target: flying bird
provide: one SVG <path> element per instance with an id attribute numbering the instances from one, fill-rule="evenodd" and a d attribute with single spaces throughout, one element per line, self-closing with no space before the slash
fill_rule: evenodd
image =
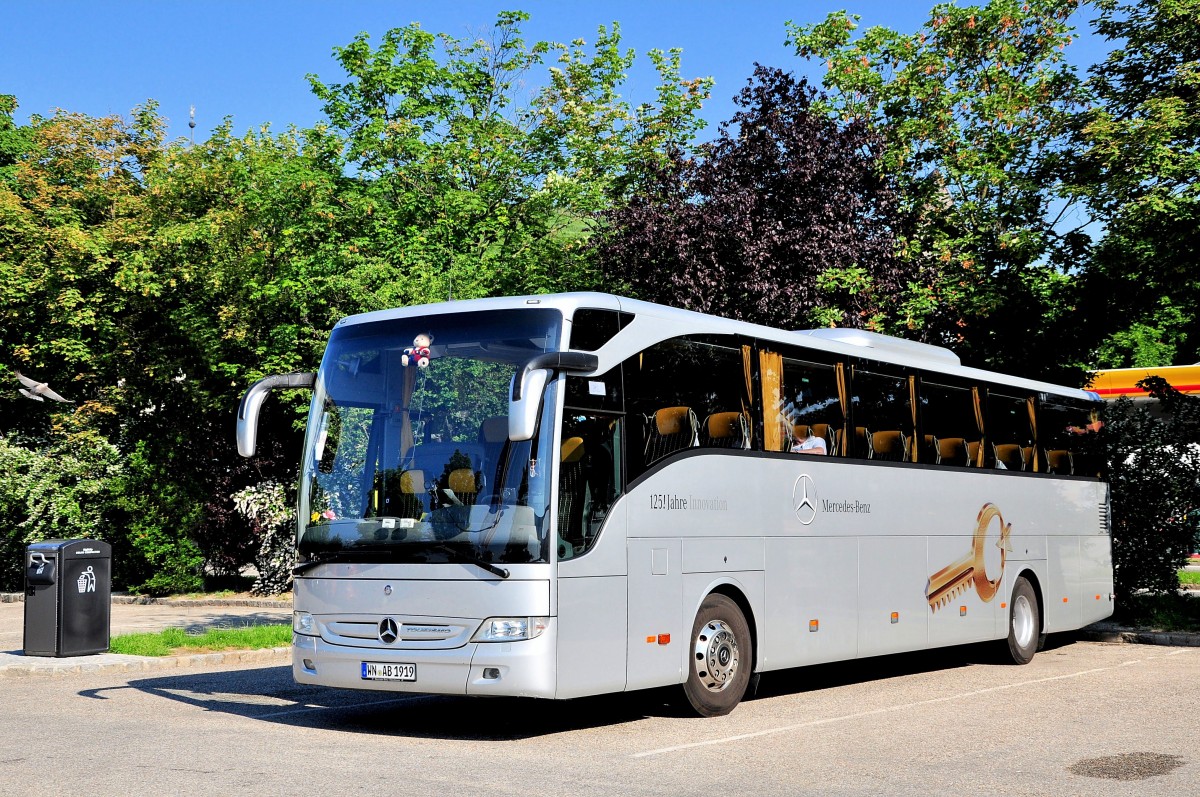
<path id="1" fill-rule="evenodd" d="M 19 372 L 15 372 L 18 379 L 25 387 L 20 388 L 19 392 L 26 397 L 33 400 L 42 401 L 46 398 L 56 401 L 66 403 L 75 403 L 63 397 L 49 388 L 48 383 L 42 382 L 40 383 L 23 375 Z"/>

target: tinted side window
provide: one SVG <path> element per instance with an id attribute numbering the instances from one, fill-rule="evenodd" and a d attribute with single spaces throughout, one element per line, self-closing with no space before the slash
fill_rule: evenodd
<path id="1" fill-rule="evenodd" d="M 852 456 L 895 461 L 910 460 L 913 428 L 909 383 L 906 377 L 856 367 L 852 379 L 853 406 L 850 451 Z"/>
<path id="2" fill-rule="evenodd" d="M 1096 476 L 1099 471 L 1098 441 L 1097 434 L 1101 427 L 1098 407 L 1078 404 L 1064 398 L 1060 403 L 1052 401 L 1042 404 L 1039 411 L 1038 430 L 1038 442 L 1043 472 L 1058 475 L 1073 475 Z"/>
<path id="3" fill-rule="evenodd" d="M 923 463 L 964 466 L 976 466 L 981 437 L 976 417 L 972 392 L 968 388 L 923 381 L 920 391 L 922 433 L 920 459 Z"/>
<path id="4" fill-rule="evenodd" d="M 582 555 L 591 549 L 596 540 L 612 506 L 623 491 L 621 438 L 623 434 L 624 419 L 618 415 L 567 409 L 563 420 L 559 467 L 557 517 L 557 555 L 560 560 Z"/>
<path id="5" fill-rule="evenodd" d="M 987 399 L 987 410 L 985 430 L 987 443 L 985 450 L 985 465 L 999 469 L 1035 471 L 1035 452 L 1029 398 L 990 392 Z"/>
<path id="6" fill-rule="evenodd" d="M 844 423 L 843 411 L 838 391 L 836 366 L 783 356 L 782 361 L 782 379 L 778 399 L 774 401 L 764 393 L 764 409 L 767 415 L 767 423 L 775 422 L 782 425 L 784 433 L 779 436 L 779 444 L 774 450 L 786 451 L 799 446 L 810 437 L 820 438 L 827 454 L 834 454 Z"/>
<path id="7" fill-rule="evenodd" d="M 569 345 L 571 349 L 586 351 L 596 351 L 611 339 L 633 319 L 632 315 L 611 310 L 590 308 L 581 308 L 575 312 L 572 321 Z"/>
<path id="8" fill-rule="evenodd" d="M 751 444 L 748 420 L 750 403 L 747 381 L 747 351 L 735 341 L 721 342 L 674 339 L 654 345 L 626 361 L 624 367 L 628 447 L 628 477 L 631 481 L 653 464 L 687 449 L 702 447 L 746 448 Z"/>

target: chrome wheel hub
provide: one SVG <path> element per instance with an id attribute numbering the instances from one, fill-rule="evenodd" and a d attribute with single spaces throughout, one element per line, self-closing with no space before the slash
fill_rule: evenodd
<path id="1" fill-rule="evenodd" d="M 1036 631 L 1034 624 L 1034 613 L 1028 598 L 1024 595 L 1020 595 L 1014 601 L 1012 608 L 1012 631 L 1017 644 L 1023 649 L 1028 647 L 1034 638 Z"/>
<path id="2" fill-rule="evenodd" d="M 700 629 L 695 640 L 694 653 L 694 665 L 701 683 L 710 691 L 717 692 L 724 690 L 734 680 L 739 664 L 739 650 L 736 638 L 730 627 L 720 620 L 711 620 Z"/>

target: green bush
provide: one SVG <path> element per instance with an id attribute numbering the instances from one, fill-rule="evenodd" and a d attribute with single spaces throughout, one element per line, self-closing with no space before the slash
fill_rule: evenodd
<path id="1" fill-rule="evenodd" d="M 119 520 L 113 525 L 121 530 L 118 544 L 114 544 L 114 585 L 154 595 L 192 592 L 203 590 L 203 556 L 193 537 L 194 530 L 204 521 L 200 501 L 168 473 L 165 466 L 147 455 L 143 444 L 139 443 L 130 457 L 118 491 Z"/>
<path id="2" fill-rule="evenodd" d="M 251 590 L 252 594 L 269 596 L 280 594 L 290 589 L 292 584 L 292 569 L 295 564 L 295 541 L 296 515 L 293 501 L 289 501 L 284 486 L 277 482 L 267 481 L 240 491 L 233 496 L 234 505 L 255 527 L 260 543 L 255 562 L 259 575 Z"/>
<path id="3" fill-rule="evenodd" d="M 1123 599 L 1138 592 L 1172 593 L 1179 588 L 1178 572 L 1196 545 L 1196 525 L 1193 514 L 1200 506 L 1200 399 L 1178 393 L 1159 377 L 1152 377 L 1138 384 L 1150 391 L 1155 403 L 1135 403 L 1124 397 L 1106 408 L 1102 443 L 1107 447 L 1108 476 L 1111 489 L 1113 550 L 1116 590 Z"/>
<path id="4" fill-rule="evenodd" d="M 95 437 L 81 441 L 64 442 L 43 450 L 33 450 L 0 434 L 0 515 L 4 520 L 0 532 L 0 591 L 20 591 L 24 586 L 24 549 L 29 543 L 56 538 L 92 538 L 113 542 L 107 515 L 113 505 L 114 495 L 123 473 L 121 457 L 116 448 L 105 440 Z"/>

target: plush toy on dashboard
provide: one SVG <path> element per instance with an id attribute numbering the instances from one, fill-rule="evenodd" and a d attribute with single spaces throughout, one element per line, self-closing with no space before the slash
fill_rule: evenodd
<path id="1" fill-rule="evenodd" d="M 402 355 L 401 361 L 403 366 L 408 366 L 410 363 L 410 358 L 420 368 L 425 368 L 429 365 L 430 357 L 430 347 L 433 340 L 433 335 L 426 333 L 416 335 L 412 346 L 405 349 Z"/>

